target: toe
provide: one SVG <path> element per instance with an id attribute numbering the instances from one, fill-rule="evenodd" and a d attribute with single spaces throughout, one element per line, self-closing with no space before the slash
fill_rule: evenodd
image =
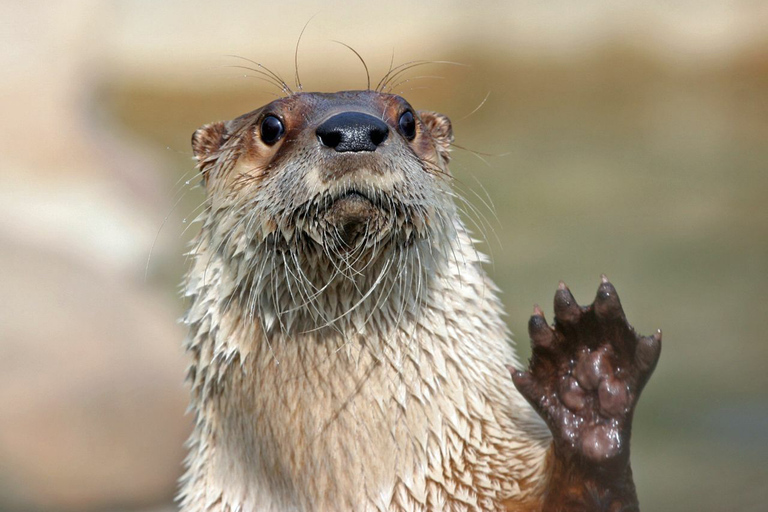
<path id="1" fill-rule="evenodd" d="M 565 283 L 561 281 L 555 294 L 554 303 L 555 318 L 556 322 L 567 325 L 572 325 L 578 322 L 583 312 Z"/>
<path id="2" fill-rule="evenodd" d="M 540 404 L 543 396 L 539 387 L 533 376 L 530 372 L 517 370 L 508 365 L 507 368 L 510 372 L 514 385 L 521 394 L 534 408 L 540 415 L 542 412 Z"/>
<path id="3" fill-rule="evenodd" d="M 658 362 L 661 350 L 662 334 L 660 329 L 653 335 L 640 338 L 635 351 L 635 358 L 637 366 L 641 373 L 647 378 L 653 370 Z"/>
<path id="4" fill-rule="evenodd" d="M 538 306 L 534 306 L 534 313 L 529 320 L 528 327 L 529 334 L 533 344 L 533 349 L 542 349 L 549 350 L 554 348 L 555 339 L 554 332 L 551 327 L 547 324 L 546 320 L 541 310 Z"/>
<path id="5" fill-rule="evenodd" d="M 594 304 L 594 308 L 596 315 L 600 318 L 609 320 L 623 318 L 624 314 L 619 297 L 613 285 L 607 279 L 603 274 L 601 283 L 598 289 Z"/>

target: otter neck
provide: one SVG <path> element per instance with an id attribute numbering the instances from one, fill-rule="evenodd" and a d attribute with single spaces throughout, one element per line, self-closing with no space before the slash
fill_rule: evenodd
<path id="1" fill-rule="evenodd" d="M 282 510 L 396 508 L 410 500 L 427 506 L 430 500 L 447 499 L 444 485 L 467 485 L 466 478 L 488 484 L 470 498 L 489 508 L 513 495 L 523 499 L 536 493 L 547 442 L 546 431 L 513 389 L 504 365 L 517 363 L 508 341 L 494 287 L 481 268 L 482 260 L 458 220 L 447 240 L 422 239 L 408 248 L 364 261 L 363 269 L 316 258 L 310 268 L 277 252 L 265 258 L 258 281 L 244 274 L 235 255 L 215 250 L 214 237 L 204 231 L 186 289 L 192 303 L 185 320 L 190 329 L 192 404 L 197 420 L 183 498 L 185 508 L 195 510 L 195 500 L 226 503 L 232 509 Z M 531 432 L 540 432 L 540 440 L 528 441 Z"/>

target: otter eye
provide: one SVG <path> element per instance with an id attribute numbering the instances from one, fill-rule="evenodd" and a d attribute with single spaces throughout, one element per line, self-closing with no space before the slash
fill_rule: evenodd
<path id="1" fill-rule="evenodd" d="M 405 111 L 400 117 L 398 124 L 400 130 L 403 135 L 406 139 L 411 140 L 415 137 L 416 131 L 416 126 L 414 117 L 412 111 Z"/>
<path id="2" fill-rule="evenodd" d="M 275 116 L 271 115 L 267 115 L 263 120 L 260 127 L 261 140 L 267 145 L 271 145 L 275 143 L 284 135 L 285 131 L 284 126 L 281 120 Z"/>

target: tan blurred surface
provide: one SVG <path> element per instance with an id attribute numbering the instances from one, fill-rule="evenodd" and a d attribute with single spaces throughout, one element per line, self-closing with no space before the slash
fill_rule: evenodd
<path id="1" fill-rule="evenodd" d="M 304 88 L 326 90 L 365 87 L 365 73 L 355 56 L 332 39 L 350 44 L 365 57 L 375 83 L 391 65 L 418 59 L 457 61 L 467 66 L 436 65 L 412 70 L 398 89 L 417 107 L 449 114 L 458 140 L 453 167 L 458 188 L 481 213 L 467 212 L 493 257 L 492 274 L 502 288 L 511 326 L 523 355 L 528 353 L 525 325 L 532 303 L 549 304 L 558 279 L 565 279 L 582 302 L 588 302 L 603 271 L 616 283 L 630 319 L 642 333 L 662 326 L 666 338 L 662 361 L 637 413 L 633 447 L 634 471 L 644 510 L 684 511 L 763 510 L 768 497 L 768 351 L 763 324 L 768 312 L 768 70 L 768 6 L 756 1 L 658 2 L 499 2 L 275 3 L 134 2 L 0 3 L 0 91 L 3 110 L 0 138 L 4 184 L 0 189 L 0 406 L 0 510 L 125 510 L 170 506 L 189 420 L 185 416 L 183 332 L 174 322 L 184 308 L 175 291 L 184 269 L 183 246 L 196 229 L 189 224 L 201 199 L 188 149 L 190 133 L 202 123 L 233 117 L 271 100 L 274 91 L 242 69 L 233 54 L 262 62 L 292 81 L 295 39 L 310 17 L 298 57 Z"/>

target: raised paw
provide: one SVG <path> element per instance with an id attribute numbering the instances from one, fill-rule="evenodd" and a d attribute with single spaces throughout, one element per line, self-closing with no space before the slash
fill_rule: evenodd
<path id="1" fill-rule="evenodd" d="M 661 330 L 649 337 L 640 337 L 628 323 L 615 289 L 604 275 L 595 300 L 590 306 L 579 306 L 565 284 L 561 282 L 554 298 L 555 321 L 552 327 L 548 325 L 540 308 L 536 305 L 529 323 L 529 331 L 532 342 L 532 355 L 527 372 L 510 369 L 516 387 L 548 425 L 553 437 L 553 455 L 550 461 L 549 480 L 542 504 L 542 511 L 639 511 L 629 460 L 629 446 L 633 413 L 641 392 L 656 366 L 661 350 Z"/>
<path id="2" fill-rule="evenodd" d="M 640 337 L 628 323 L 614 286 L 603 276 L 594 302 L 586 307 L 578 305 L 567 286 L 561 282 L 554 298 L 555 321 L 552 328 L 548 325 L 540 308 L 536 306 L 529 322 L 529 330 L 533 350 L 528 371 L 512 371 L 515 386 L 547 423 L 552 433 L 556 451 L 562 456 L 577 456 L 584 463 L 603 463 L 616 459 L 628 459 L 632 416 L 639 397 L 658 360 L 661 347 L 661 331 L 649 337 Z"/>

